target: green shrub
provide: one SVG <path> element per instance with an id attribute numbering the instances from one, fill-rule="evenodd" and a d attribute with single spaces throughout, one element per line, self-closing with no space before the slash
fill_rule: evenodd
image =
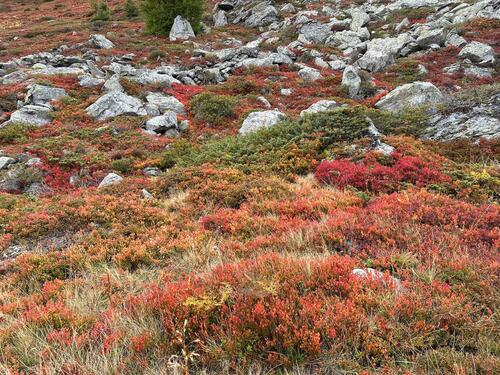
<path id="1" fill-rule="evenodd" d="M 423 110 L 416 108 L 418 109 L 410 109 L 398 114 L 394 114 L 387 111 L 381 111 L 373 109 L 366 109 L 365 112 L 373 121 L 375 125 L 382 134 L 387 135 L 408 135 L 419 136 L 427 126 L 428 116 Z"/>
<path id="2" fill-rule="evenodd" d="M 110 10 L 107 3 L 107 0 L 102 0 L 98 2 L 96 1 L 98 0 L 92 0 L 91 2 L 92 14 L 92 21 L 108 21 L 110 18 Z"/>
<path id="3" fill-rule="evenodd" d="M 194 112 L 196 120 L 205 121 L 209 124 L 215 126 L 220 125 L 224 120 L 235 116 L 234 108 L 236 104 L 236 98 L 224 95 L 217 95 L 210 93 L 203 93 L 195 96 L 190 102 L 190 109 Z"/>
<path id="4" fill-rule="evenodd" d="M 180 15 L 189 21 L 195 33 L 200 31 L 201 27 L 201 20 L 204 8 L 204 0 L 144 0 L 142 4 L 142 8 L 145 20 L 145 29 L 146 33 L 151 34 L 165 35 L 169 33 L 175 18 Z"/>
<path id="5" fill-rule="evenodd" d="M 161 59 L 166 57 L 166 52 L 156 49 L 152 51 L 151 51 L 148 57 L 148 59 L 152 61 Z"/>
<path id="6" fill-rule="evenodd" d="M 133 167 L 133 160 L 129 158 L 120 158 L 122 159 L 113 160 L 110 165 L 111 169 L 111 170 L 124 174 L 129 173 Z"/>
<path id="7" fill-rule="evenodd" d="M 299 120 L 286 120 L 270 128 L 263 129 L 245 136 L 235 137 L 229 137 L 209 142 L 199 147 L 194 146 L 184 141 L 176 142 L 165 154 L 161 165 L 166 168 L 174 166 L 185 167 L 210 163 L 214 165 L 225 167 L 232 167 L 247 172 L 269 170 L 285 176 L 291 173 L 305 174 L 314 170 L 314 162 L 322 159 L 327 148 L 334 144 L 344 142 L 349 143 L 366 135 L 369 124 L 366 119 L 366 115 L 361 107 L 354 107 L 309 115 Z"/>
<path id="8" fill-rule="evenodd" d="M 7 144 L 22 143 L 28 140 L 27 133 L 31 128 L 23 124 L 11 124 L 0 129 L 0 144 Z"/>
<path id="9" fill-rule="evenodd" d="M 43 172 L 36 168 L 24 168 L 18 173 L 17 178 L 22 187 L 28 187 L 32 184 L 35 183 L 39 183 L 43 182 Z"/>
<path id="10" fill-rule="evenodd" d="M 125 6 L 125 14 L 127 18 L 134 18 L 138 16 L 139 14 L 139 10 L 134 0 L 127 0 Z"/>

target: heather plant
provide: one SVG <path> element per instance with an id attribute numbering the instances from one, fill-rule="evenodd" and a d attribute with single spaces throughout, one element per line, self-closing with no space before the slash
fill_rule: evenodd
<path id="1" fill-rule="evenodd" d="M 215 126 L 219 126 L 223 124 L 224 120 L 235 116 L 235 108 L 237 99 L 233 97 L 224 95 L 217 95 L 210 93 L 203 93 L 194 97 L 189 104 L 191 109 L 194 113 L 196 119 L 201 122 L 206 122 L 210 125 Z"/>
<path id="2" fill-rule="evenodd" d="M 0 144 L 4 144 L 21 143 L 27 140 L 27 134 L 31 128 L 23 124 L 10 124 L 10 125 L 0 128 Z"/>
<path id="3" fill-rule="evenodd" d="M 145 21 L 145 32 L 149 34 L 165 35 L 168 34 L 174 22 L 175 17 L 182 16 L 190 22 L 192 27 L 195 32 L 199 32 L 201 28 L 201 20 L 204 9 L 204 0 L 144 0 L 142 3 L 142 9 Z"/>
<path id="4" fill-rule="evenodd" d="M 108 21 L 110 18 L 111 12 L 108 6 L 107 1 L 108 0 L 102 0 L 98 1 L 96 0 L 92 0 L 91 2 L 92 14 L 91 20 L 94 21 Z"/>
<path id="5" fill-rule="evenodd" d="M 316 178 L 321 182 L 331 184 L 341 188 L 349 186 L 362 190 L 366 190 L 374 192 L 392 192 L 398 190 L 403 184 L 412 184 L 420 187 L 452 181 L 449 177 L 442 174 L 433 163 L 426 162 L 414 156 L 405 156 L 393 155 L 393 160 L 390 166 L 383 165 L 377 162 L 364 162 L 357 164 L 350 161 L 341 159 L 332 161 L 324 160 L 318 167 L 315 173 Z"/>
<path id="6" fill-rule="evenodd" d="M 139 16 L 139 9 L 134 0 L 126 0 L 125 9 L 125 14 L 127 18 L 134 18 Z"/>
<path id="7" fill-rule="evenodd" d="M 21 67 L 6 62 L 0 70 L 0 123 L 23 105 L 30 84 L 65 89 L 69 96 L 52 103 L 51 124 L 34 127 L 9 122 L 0 124 L 0 374 L 351 374 L 496 374 L 500 368 L 498 333 L 500 214 L 499 139 L 428 140 L 420 134 L 429 126 L 429 114 L 414 109 L 395 114 L 374 109 L 375 103 L 396 85 L 421 79 L 437 84 L 445 97 L 437 109 L 444 117 L 458 112 L 458 118 L 494 117 L 498 66 L 471 69 L 474 74 L 491 72 L 491 78 L 475 78 L 466 71 L 443 74 L 443 69 L 457 63 L 460 47 L 424 48 L 409 58 L 398 58 L 387 69 L 364 76 L 363 98 L 352 100 L 341 89 L 342 74 L 316 59 L 313 48 L 332 61 L 342 50 L 323 44 L 292 48 L 303 24 L 292 24 L 259 45 L 260 54 L 280 51 L 321 70 L 322 78 L 310 83 L 299 78 L 295 64 L 230 69 L 223 83 L 212 84 L 211 74 L 197 73 L 196 84 L 139 84 L 124 70 L 120 82 L 126 93 L 140 100 L 145 109 L 149 92 L 177 98 L 186 108 L 176 118 L 190 127 L 174 139 L 142 131 L 146 120 L 159 113 L 149 104 L 146 118 L 128 113 L 98 122 L 85 110 L 103 95 L 100 85 L 82 88 L 80 75 L 45 75 L 29 66 L 47 56 L 35 53 L 84 43 L 104 22 L 78 24 L 78 19 L 91 16 L 80 0 L 68 11 L 70 1 L 59 1 L 1 0 L 0 31 L 2 61 L 24 61 Z M 165 43 L 165 38 L 141 35 L 139 23 L 120 19 L 108 34 L 118 49 L 67 50 L 62 65 L 69 65 L 75 55 L 95 53 L 96 66 L 105 70 L 114 61 L 135 67 L 137 75 L 178 67 L 180 71 L 219 64 L 220 49 L 244 52 L 240 47 L 259 39 L 263 29 L 232 22 L 198 38 L 199 45 L 211 47 L 205 57 L 198 56 L 194 43 Z M 500 20 L 477 17 L 453 28 L 468 41 L 486 42 L 497 52 Z M 247 114 L 269 107 L 259 96 L 287 115 L 287 120 L 245 136 L 237 133 Z M 395 11 L 387 17 L 395 23 L 407 17 L 415 24 L 437 10 L 424 8 Z M 372 36 L 393 36 L 396 31 L 381 18 L 372 16 L 367 26 Z M 334 100 L 339 105 L 335 111 L 298 116 L 302 111 L 320 100 Z M 332 31 L 348 30 L 349 12 L 364 0 L 342 0 L 337 10 L 347 12 Z M 396 149 L 390 155 L 374 150 L 368 117 L 382 134 L 380 140 Z M 144 0 L 111 0 L 125 19 L 127 3 L 141 7 Z M 145 1 L 150 4 L 169 4 L 174 11 L 195 1 Z M 114 185 L 97 187 L 110 172 L 124 178 Z M 297 6 L 297 10 L 319 11 L 325 2 Z M 470 121 L 476 131 L 490 122 Z M 228 10 L 234 1 L 213 1 Z M 255 4 L 241 0 L 243 14 Z M 325 25 L 328 17 L 312 17 Z M 95 14 L 102 1 L 93 1 Z M 244 18 L 258 18 L 260 10 Z M 273 2 L 278 10 L 284 1 Z"/>
<path id="8" fill-rule="evenodd" d="M 270 128 L 260 130 L 243 137 L 228 137 L 207 143 L 200 147 L 195 147 L 182 142 L 173 145 L 171 149 L 165 153 L 162 163 L 163 167 L 201 165 L 207 163 L 222 166 L 230 166 L 245 171 L 264 169 L 271 169 L 279 174 L 286 175 L 291 172 L 298 173 L 305 173 L 311 171 L 316 161 L 321 160 L 324 152 L 331 145 L 344 142 L 352 142 L 365 136 L 369 125 L 363 112 L 360 108 L 349 108 L 309 115 L 299 120 L 287 120 Z"/>

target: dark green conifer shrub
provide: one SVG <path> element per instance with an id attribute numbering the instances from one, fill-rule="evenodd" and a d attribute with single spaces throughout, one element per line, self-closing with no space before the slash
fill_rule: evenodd
<path id="1" fill-rule="evenodd" d="M 139 14 L 139 10 L 134 0 L 127 0 L 125 6 L 125 13 L 127 18 L 134 18 L 138 16 Z"/>
<path id="2" fill-rule="evenodd" d="M 142 8 L 145 20 L 145 32 L 149 34 L 166 35 L 169 33 L 175 18 L 180 15 L 189 21 L 195 33 L 201 30 L 201 20 L 204 8 L 204 0 L 144 0 L 142 4 Z"/>
<path id="3" fill-rule="evenodd" d="M 92 14 L 92 21 L 108 21 L 110 18 L 111 12 L 109 8 L 106 0 L 102 0 L 98 2 L 97 0 L 92 0 L 91 2 Z"/>

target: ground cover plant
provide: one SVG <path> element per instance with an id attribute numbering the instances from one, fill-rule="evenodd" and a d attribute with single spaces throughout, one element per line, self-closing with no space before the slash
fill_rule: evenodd
<path id="1" fill-rule="evenodd" d="M 146 374 L 274 374 L 278 375 L 355 374 L 497 374 L 500 364 L 498 304 L 500 300 L 500 167 L 498 55 L 498 21 L 490 13 L 490 0 L 438 7 L 399 7 L 395 1 L 242 2 L 145 0 L 71 1 L 5 0 L 0 6 L 0 374 Z M 393 110 L 379 105 L 398 87 L 422 81 L 432 83 L 442 98 L 426 105 Z M 387 66 L 370 72 L 354 63 L 363 56 L 370 41 L 385 37 L 391 49 L 400 33 L 410 33 L 413 39 Z M 411 34 L 442 22 L 444 32 L 492 46 L 494 61 L 488 61 L 488 47 L 480 62 L 459 57 L 463 48 L 435 35 L 428 47 Z M 172 43 L 167 36 L 177 14 L 189 19 L 197 36 Z M 360 95 L 351 95 L 345 84 L 346 64 L 360 71 Z M 44 125 L 9 120 L 32 108 L 51 119 Z M 337 35 L 367 39 L 355 48 L 332 42 Z M 88 108 L 111 96 L 120 102 L 107 101 L 98 114 L 120 113 L 98 119 Z M 113 42 L 113 47 L 96 47 L 95 33 Z M 357 11 L 367 12 L 359 27 L 351 26 Z M 65 94 L 46 101 L 59 88 Z M 247 121 L 264 112 L 265 120 Z M 320 31 L 330 35 L 321 41 Z M 313 37 L 306 31 L 313 24 Z"/>

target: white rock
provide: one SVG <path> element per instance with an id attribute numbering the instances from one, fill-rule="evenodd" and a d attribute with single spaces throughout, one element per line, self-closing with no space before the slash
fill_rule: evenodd
<path id="1" fill-rule="evenodd" d="M 85 109 L 88 115 L 98 120 L 104 120 L 122 115 L 143 116 L 147 114 L 142 102 L 138 99 L 121 92 L 113 91 L 101 97 L 93 104 Z"/>
<path id="2" fill-rule="evenodd" d="M 114 48 L 114 44 L 108 39 L 103 35 L 99 34 L 95 34 L 90 37 L 89 41 L 94 47 L 102 49 L 110 49 Z"/>
<path id="3" fill-rule="evenodd" d="M 54 101 L 68 95 L 64 89 L 35 84 L 30 86 L 24 100 L 24 103 L 33 105 L 44 106 L 52 109 L 50 102 Z"/>
<path id="4" fill-rule="evenodd" d="M 225 11 L 221 10 L 220 10 L 216 12 L 213 17 L 214 26 L 217 27 L 222 27 L 226 26 L 228 22 L 227 17 Z"/>
<path id="5" fill-rule="evenodd" d="M 195 37 L 195 35 L 191 25 L 188 21 L 181 16 L 177 16 L 174 20 L 174 23 L 171 29 L 169 36 L 170 41 L 187 40 Z"/>
<path id="6" fill-rule="evenodd" d="M 361 79 L 356 68 L 350 65 L 345 68 L 343 73 L 342 82 L 342 86 L 346 88 L 350 97 L 355 99 L 359 93 L 361 85 Z"/>
<path id="7" fill-rule="evenodd" d="M 333 109 L 338 108 L 338 104 L 336 101 L 332 100 L 321 100 L 317 102 L 316 102 L 306 109 L 302 111 L 301 110 L 300 116 L 303 117 L 307 114 L 311 114 L 321 112 L 335 110 Z"/>
<path id="8" fill-rule="evenodd" d="M 275 125 L 286 118 L 286 115 L 282 113 L 277 110 L 270 110 L 268 111 L 254 112 L 250 113 L 244 121 L 240 129 L 239 130 L 239 134 L 244 135 L 258 130 L 263 128 L 267 128 L 271 127 Z"/>
<path id="9" fill-rule="evenodd" d="M 10 164 L 13 164 L 17 161 L 13 158 L 4 156 L 1 156 L 0 159 L 0 170 L 6 169 Z"/>
<path id="10" fill-rule="evenodd" d="M 50 114 L 51 109 L 44 106 L 31 105 L 27 105 L 12 113 L 10 119 L 7 123 L 20 123 L 37 127 L 46 125 L 52 123 L 52 118 Z"/>
<path id="11" fill-rule="evenodd" d="M 109 174 L 105 176 L 98 186 L 98 188 L 102 188 L 108 186 L 114 185 L 120 183 L 123 179 L 122 177 L 117 174 L 113 173 L 109 173 Z"/>
<path id="12" fill-rule="evenodd" d="M 400 112 L 409 107 L 427 106 L 430 108 L 434 108 L 443 100 L 443 96 L 439 89 L 431 83 L 427 82 L 415 82 L 407 84 L 398 87 L 381 99 L 375 104 L 375 107 L 380 109 L 387 110 L 391 112 Z"/>
<path id="13" fill-rule="evenodd" d="M 385 275 L 385 274 L 377 270 L 370 268 L 365 268 L 361 269 L 354 269 L 352 272 L 353 275 L 360 279 L 364 279 L 382 282 L 383 285 L 391 287 L 399 291 L 403 290 L 400 280 L 394 277 L 389 275 Z"/>
<path id="14" fill-rule="evenodd" d="M 154 117 L 145 122 L 145 129 L 149 131 L 153 131 L 158 134 L 159 133 L 165 133 L 168 129 L 177 129 L 177 116 L 175 112 L 171 111 L 167 111 L 164 115 Z"/>
<path id="15" fill-rule="evenodd" d="M 351 13 L 352 20 L 350 26 L 351 30 L 356 31 L 357 31 L 362 27 L 366 25 L 370 20 L 370 16 L 365 12 L 359 9 L 354 9 Z"/>
<path id="16" fill-rule="evenodd" d="M 185 107 L 183 103 L 173 96 L 168 96 L 161 93 L 148 93 L 146 96 L 146 101 L 151 104 L 155 105 L 161 113 L 163 113 L 169 110 L 176 112 L 178 114 L 185 114 Z"/>
<path id="17" fill-rule="evenodd" d="M 309 67 L 305 67 L 300 70 L 299 70 L 298 74 L 301 79 L 305 81 L 315 81 L 321 78 L 321 73 L 316 69 Z"/>
<path id="18" fill-rule="evenodd" d="M 459 53 L 459 57 L 463 59 L 468 59 L 477 64 L 481 66 L 492 66 L 495 61 L 495 55 L 494 51 L 492 47 L 486 44 L 474 41 L 466 45 Z"/>
<path id="19" fill-rule="evenodd" d="M 92 88 L 90 87 L 95 87 L 101 85 L 105 83 L 105 80 L 101 78 L 96 78 L 88 75 L 84 75 L 79 77 L 79 83 L 81 87 Z"/>
<path id="20" fill-rule="evenodd" d="M 109 78 L 104 84 L 102 88 L 102 91 L 107 92 L 124 92 L 124 90 L 120 82 L 120 76 L 119 74 L 115 74 Z"/>

